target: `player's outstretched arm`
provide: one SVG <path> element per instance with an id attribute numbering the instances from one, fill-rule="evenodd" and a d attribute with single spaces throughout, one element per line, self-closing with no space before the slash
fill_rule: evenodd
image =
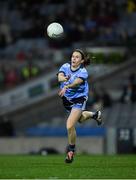
<path id="1" fill-rule="evenodd" d="M 64 88 L 60 90 L 59 95 L 61 97 L 63 97 L 66 91 L 66 89 L 70 88 L 74 88 L 80 85 L 83 81 L 81 78 L 77 78 L 77 80 L 76 78 L 74 82 L 63 87 Z"/>
<path id="2" fill-rule="evenodd" d="M 67 88 L 74 88 L 78 86 L 83 83 L 83 79 L 79 78 L 78 78 L 74 80 L 74 82 L 65 86 Z"/>

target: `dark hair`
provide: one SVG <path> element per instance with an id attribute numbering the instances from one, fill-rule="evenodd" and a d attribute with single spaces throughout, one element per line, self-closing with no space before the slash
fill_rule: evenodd
<path id="1" fill-rule="evenodd" d="M 90 64 L 91 59 L 88 53 L 83 51 L 84 50 L 78 49 L 76 49 L 72 52 L 79 52 L 81 55 L 82 59 L 84 59 L 83 67 L 84 66 L 86 66 Z"/>

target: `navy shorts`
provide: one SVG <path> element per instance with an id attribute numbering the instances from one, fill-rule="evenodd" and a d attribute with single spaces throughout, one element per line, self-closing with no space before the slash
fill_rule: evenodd
<path id="1" fill-rule="evenodd" d="M 78 109 L 85 110 L 86 106 L 87 98 L 85 97 L 73 98 L 72 100 L 68 100 L 64 95 L 62 98 L 64 107 L 65 107 L 67 111 L 71 111 L 72 108 L 77 108 Z"/>

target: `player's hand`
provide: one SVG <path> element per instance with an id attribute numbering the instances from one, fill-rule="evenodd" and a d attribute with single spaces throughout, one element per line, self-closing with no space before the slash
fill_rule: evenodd
<path id="1" fill-rule="evenodd" d="M 64 86 L 63 89 L 60 90 L 58 94 L 59 94 L 60 97 L 63 97 L 66 91 L 67 87 L 68 86 Z"/>
<path id="2" fill-rule="evenodd" d="M 69 80 L 71 76 L 69 74 L 67 77 L 66 75 L 66 79 Z"/>
<path id="3" fill-rule="evenodd" d="M 69 80 L 70 78 L 70 76 L 65 76 L 64 79 L 65 82 Z"/>

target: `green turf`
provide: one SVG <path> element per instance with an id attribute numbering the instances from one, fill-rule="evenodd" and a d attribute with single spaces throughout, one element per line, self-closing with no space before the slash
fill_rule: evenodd
<path id="1" fill-rule="evenodd" d="M 107 179 L 114 178 L 118 178 L 122 179 L 127 178 L 136 178 L 136 156 L 134 155 L 108 156 L 80 155 L 76 155 L 75 161 L 71 164 L 65 164 L 64 161 L 64 155 L 57 155 L 51 156 L 53 155 L 41 156 L 10 156 L 3 155 L 5 156 L 0 156 L 0 178 L 10 178 L 14 179 L 19 178 L 28 179 L 38 179 L 42 178 L 51 179 L 59 179 L 63 178 L 63 179 L 67 178 L 70 179 L 74 178 L 78 179 L 93 178 L 105 178 L 103 179 L 109 178 Z"/>

